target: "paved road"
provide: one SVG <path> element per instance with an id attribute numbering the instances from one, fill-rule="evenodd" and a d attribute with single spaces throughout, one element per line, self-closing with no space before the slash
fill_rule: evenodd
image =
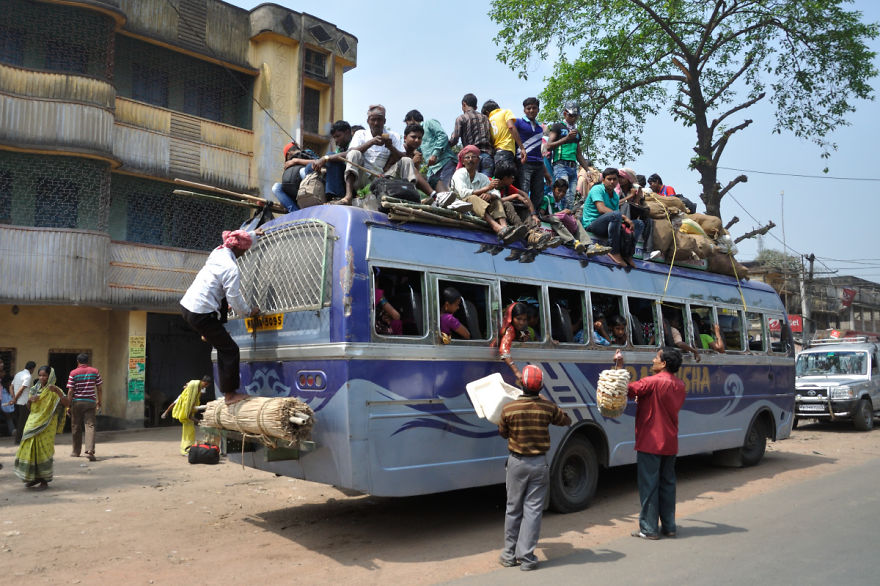
<path id="1" fill-rule="evenodd" d="M 457 581 L 452 584 L 508 585 L 524 583 L 567 584 L 581 583 L 604 584 L 738 584 L 822 584 L 875 585 L 880 583 L 880 560 L 877 555 L 877 528 L 880 523 L 880 458 L 818 478 L 811 478 L 782 490 L 761 494 L 727 505 L 704 511 L 692 518 L 679 519 L 679 538 L 650 542 L 628 537 L 605 543 L 604 547 L 577 551 L 571 555 L 548 561 L 535 572 L 522 572 L 515 568 L 501 568 L 493 573 Z"/>

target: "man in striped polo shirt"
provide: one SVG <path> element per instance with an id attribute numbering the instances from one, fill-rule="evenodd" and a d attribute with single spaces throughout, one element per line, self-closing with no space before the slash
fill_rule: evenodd
<path id="1" fill-rule="evenodd" d="M 549 467 L 545 455 L 550 448 L 549 425 L 569 426 L 572 420 L 557 405 L 539 395 L 542 385 L 542 372 L 536 365 L 526 365 L 521 372 L 523 395 L 503 408 L 499 425 L 499 434 L 508 440 L 509 453 L 506 478 L 507 500 L 505 522 L 505 545 L 500 557 L 500 564 L 506 568 L 522 564 L 520 569 L 526 571 L 536 569 L 538 564 L 534 551 L 539 537 L 544 501 L 549 482 Z"/>
<path id="2" fill-rule="evenodd" d="M 78 366 L 70 373 L 67 385 L 68 398 L 71 402 L 70 412 L 71 418 L 72 443 L 73 447 L 71 456 L 76 457 L 80 456 L 82 446 L 83 426 L 85 427 L 85 453 L 90 461 L 95 461 L 95 432 L 96 414 L 102 403 L 102 379 L 98 370 L 89 365 L 89 355 L 81 352 L 77 357 Z"/>

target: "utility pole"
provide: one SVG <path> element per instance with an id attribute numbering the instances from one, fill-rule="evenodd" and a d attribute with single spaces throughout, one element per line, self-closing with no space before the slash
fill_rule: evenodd
<path id="1" fill-rule="evenodd" d="M 803 328 L 802 336 L 805 346 L 811 337 L 812 326 L 812 322 L 810 310 L 810 304 L 807 295 L 808 288 L 807 283 L 812 284 L 814 269 L 815 254 L 811 254 L 805 257 L 809 263 L 809 269 L 800 281 L 800 288 L 802 312 Z M 803 261 L 802 263 L 802 271 L 803 269 Z"/>

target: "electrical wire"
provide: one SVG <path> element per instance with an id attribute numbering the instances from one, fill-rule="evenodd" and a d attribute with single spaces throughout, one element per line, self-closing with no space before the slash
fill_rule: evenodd
<path id="1" fill-rule="evenodd" d="M 816 179 L 825 179 L 849 181 L 856 181 L 863 182 L 867 181 L 874 182 L 880 182 L 880 178 L 868 178 L 846 177 L 819 175 L 800 174 L 792 173 L 765 171 L 718 166 L 717 168 L 720 169 L 759 174 L 768 175 L 794 177 Z"/>

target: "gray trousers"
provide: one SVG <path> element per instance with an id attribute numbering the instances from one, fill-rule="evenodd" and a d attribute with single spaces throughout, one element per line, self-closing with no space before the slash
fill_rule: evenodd
<path id="1" fill-rule="evenodd" d="M 507 500 L 505 522 L 505 545 L 500 559 L 507 561 L 520 560 L 523 566 L 532 566 L 537 564 L 537 559 L 534 553 L 539 537 L 544 503 L 549 481 L 549 470 L 545 455 L 533 456 L 521 456 L 512 454 L 508 457 L 506 477 Z"/>

